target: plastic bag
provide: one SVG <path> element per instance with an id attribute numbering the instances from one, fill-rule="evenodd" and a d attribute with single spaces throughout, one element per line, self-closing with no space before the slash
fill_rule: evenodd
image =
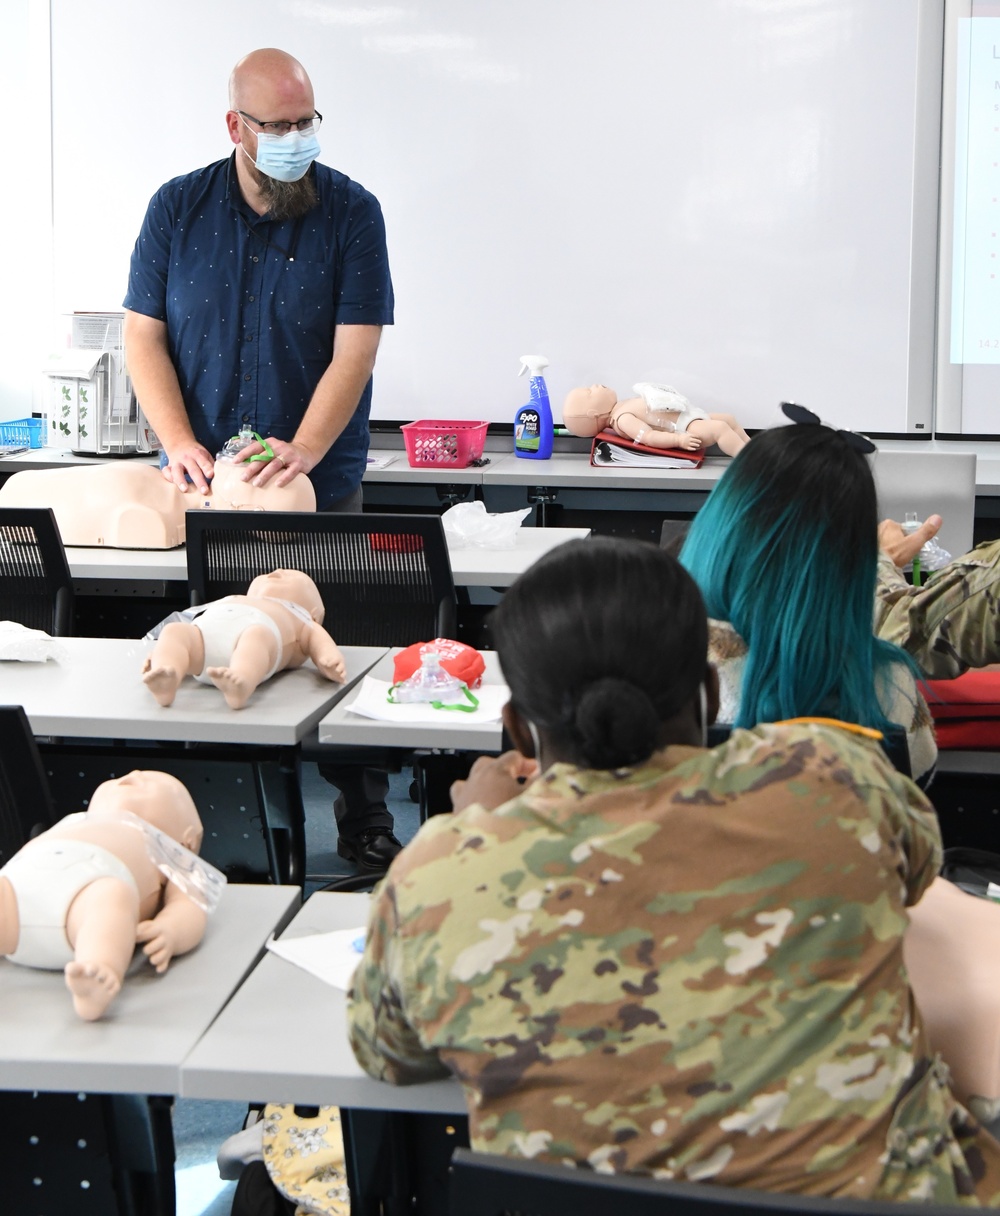
<path id="1" fill-rule="evenodd" d="M 476 546 L 487 548 L 515 548 L 517 533 L 524 519 L 531 511 L 530 507 L 518 511 L 495 514 L 488 514 L 484 502 L 478 501 L 457 503 L 441 516 L 447 540 L 455 547 Z"/>
<path id="2" fill-rule="evenodd" d="M 7 660 L 33 662 L 43 662 L 49 659 L 66 661 L 67 656 L 66 647 L 43 631 L 29 628 L 19 623 L 5 620 L 0 622 L 0 660 Z"/>
<path id="3" fill-rule="evenodd" d="M 162 874 L 184 892 L 189 899 L 208 914 L 214 912 L 220 901 L 227 882 L 226 876 L 218 869 L 144 819 L 130 812 L 124 812 L 122 820 L 143 834 L 148 854 Z"/>

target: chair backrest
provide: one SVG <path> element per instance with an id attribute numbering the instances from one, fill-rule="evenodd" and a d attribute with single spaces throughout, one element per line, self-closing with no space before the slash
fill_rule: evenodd
<path id="1" fill-rule="evenodd" d="M 23 707 L 18 706 L 0 706 L 0 868 L 34 835 L 52 825 L 55 817 L 52 798 L 39 751 Z"/>
<path id="2" fill-rule="evenodd" d="M 0 507 L 0 619 L 12 620 L 31 628 L 41 629 L 53 635 L 66 636 L 72 632 L 73 606 L 73 584 L 68 562 L 52 508 Z"/>
<path id="3" fill-rule="evenodd" d="M 187 512 L 186 537 L 189 586 L 193 604 L 209 602 L 230 594 L 244 594 L 253 578 L 278 568 L 296 569 L 309 575 L 316 583 L 326 608 L 324 627 L 342 645 L 405 645 L 438 637 L 454 637 L 456 626 L 456 596 L 442 523 L 438 516 L 287 512 L 235 512 L 211 510 Z"/>
<path id="4" fill-rule="evenodd" d="M 523 1216 L 606 1216 L 610 1211 L 619 1216 L 789 1216 L 793 1213 L 813 1216 L 900 1216 L 900 1204 L 884 1201 L 820 1198 L 698 1183 L 665 1181 L 637 1175 L 599 1173 L 588 1169 L 489 1154 L 456 1147 L 451 1162 L 450 1211 L 463 1216 L 502 1216 L 511 1212 Z M 956 1216 L 967 1209 L 956 1205 L 920 1204 L 920 1216 Z"/>

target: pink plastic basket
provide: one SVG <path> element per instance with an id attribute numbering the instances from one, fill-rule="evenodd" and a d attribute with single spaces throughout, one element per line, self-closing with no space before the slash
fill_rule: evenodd
<path id="1" fill-rule="evenodd" d="M 409 464 L 413 467 L 465 467 L 481 458 L 489 423 L 440 420 L 421 420 L 401 425 Z"/>

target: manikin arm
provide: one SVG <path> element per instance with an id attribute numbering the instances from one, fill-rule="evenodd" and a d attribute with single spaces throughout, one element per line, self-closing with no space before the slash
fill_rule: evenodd
<path id="1" fill-rule="evenodd" d="M 168 463 L 163 473 L 183 491 L 188 489 L 187 473 L 200 493 L 208 493 L 208 480 L 214 468 L 214 457 L 195 439 L 183 400 L 176 371 L 169 354 L 166 322 L 126 309 L 124 321 L 124 337 L 127 367 L 135 388 L 137 398 L 167 453 Z"/>
<path id="2" fill-rule="evenodd" d="M 906 533 L 901 525 L 890 519 L 883 520 L 879 525 L 878 532 L 879 547 L 893 562 L 897 567 L 902 568 L 916 557 L 925 543 L 936 535 L 942 525 L 943 521 L 940 515 L 931 514 L 917 530 L 910 534 Z"/>
<path id="3" fill-rule="evenodd" d="M 342 684 L 346 678 L 346 667 L 342 654 L 331 636 L 320 624 L 304 625 L 299 640 L 303 650 L 325 677 Z"/>
<path id="4" fill-rule="evenodd" d="M 623 436 L 651 447 L 695 451 L 701 447 L 701 441 L 694 435 L 687 431 L 679 433 L 663 430 L 649 426 L 640 416 L 627 411 L 623 411 L 614 415 L 613 422 L 614 429 Z"/>
<path id="5" fill-rule="evenodd" d="M 288 442 L 282 437 L 268 437 L 276 458 L 266 463 L 252 478 L 255 485 L 264 486 L 273 479 L 276 486 L 286 485 L 298 472 L 309 473 L 327 453 L 353 416 L 365 387 L 372 374 L 381 334 L 381 325 L 341 324 L 335 327 L 332 360 L 317 385 L 307 409 L 292 439 Z M 263 449 L 256 445 L 246 448 L 247 457 Z"/>
<path id="6" fill-rule="evenodd" d="M 137 942 L 145 943 L 143 950 L 158 973 L 164 972 L 172 958 L 187 952 L 199 944 L 204 935 L 207 919 L 207 913 L 197 905 L 172 882 L 168 882 L 164 889 L 164 903 L 157 915 L 150 920 L 140 922 L 136 931 Z"/>

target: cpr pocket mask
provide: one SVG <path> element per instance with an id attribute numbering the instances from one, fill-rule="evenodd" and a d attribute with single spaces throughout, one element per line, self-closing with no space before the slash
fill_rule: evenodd
<path id="1" fill-rule="evenodd" d="M 148 854 L 160 872 L 202 910 L 208 914 L 214 912 L 220 902 L 227 880 L 222 872 L 174 839 L 137 815 L 127 811 L 122 816 L 123 821 L 143 834 Z"/>
<path id="2" fill-rule="evenodd" d="M 467 644 L 447 638 L 436 638 L 428 642 L 416 643 L 399 651 L 394 658 L 394 682 L 398 683 L 407 679 L 417 671 L 426 652 L 433 650 L 445 671 L 456 677 L 471 689 L 476 689 L 481 685 L 485 667 L 485 660 L 480 652 Z"/>
<path id="3" fill-rule="evenodd" d="M 387 699 L 391 704 L 426 703 L 437 709 L 472 712 L 479 706 L 479 700 L 470 690 L 470 682 L 478 687 L 485 664 L 478 652 L 463 644 L 444 639 L 439 639 L 431 643 L 415 644 L 396 656 L 394 667 L 395 681 L 388 690 Z M 471 681 L 455 673 L 455 667 L 473 673 Z M 451 656 L 444 656 L 438 649 L 439 644 L 449 649 L 454 648 Z M 476 665 L 464 652 L 470 652 L 483 666 L 476 672 Z"/>
<path id="4" fill-rule="evenodd" d="M 248 458 L 246 463 L 263 462 L 268 461 L 274 458 L 273 450 L 265 439 L 256 432 L 244 427 L 239 434 L 228 439 L 221 450 L 217 453 L 216 460 L 236 461 L 245 448 L 255 443 L 261 445 L 264 451 Z"/>

